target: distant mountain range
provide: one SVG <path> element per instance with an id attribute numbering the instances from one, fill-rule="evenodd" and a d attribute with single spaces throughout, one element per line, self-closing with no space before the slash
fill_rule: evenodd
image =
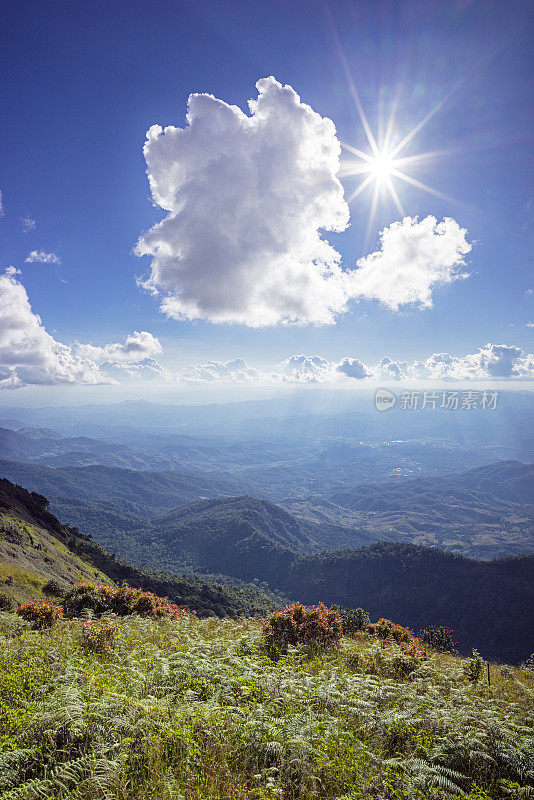
<path id="1" fill-rule="evenodd" d="M 17 430 L 0 427 L 0 452 L 4 458 L 25 462 L 31 462 L 59 468 L 64 467 L 98 465 L 143 470 L 170 470 L 182 465 L 188 458 L 195 460 L 198 456 L 194 448 L 180 447 L 173 448 L 181 455 L 169 455 L 161 451 L 143 450 L 120 443 L 109 442 L 84 436 L 66 437 L 53 430 L 44 428 L 24 427 Z"/>
<path id="2" fill-rule="evenodd" d="M 456 474 L 429 478 L 393 478 L 377 484 L 363 484 L 324 494 L 279 501 L 306 533 L 310 541 L 309 550 L 355 547 L 381 540 L 420 544 L 483 559 L 534 552 L 534 466 L 513 462 L 501 462 Z M 168 472 L 138 471 L 100 466 L 78 467 L 63 469 L 0 460 L 0 475 L 49 497 L 52 509 L 69 524 L 94 535 L 101 544 L 113 550 L 120 550 L 118 542 L 127 542 L 133 532 L 146 529 L 152 519 L 176 508 L 200 500 L 239 496 L 243 490 L 237 478 L 223 473 L 177 470 Z M 185 513 L 178 508 L 175 518 Z"/>
<path id="3" fill-rule="evenodd" d="M 286 497 L 299 498 L 311 493 L 321 494 L 361 483 L 379 482 L 393 477 L 444 474 L 505 460 L 531 461 L 534 450 L 534 411 L 531 392 L 501 392 L 496 410 L 464 413 L 434 410 L 411 413 L 396 408 L 386 414 L 376 413 L 372 392 L 358 391 L 332 392 L 310 388 L 305 392 L 253 401 L 203 405 L 164 405 L 141 401 L 113 404 L 39 408 L 0 406 L 0 456 L 6 459 L 58 467 L 103 465 L 147 471 L 197 470 L 225 472 L 239 483 L 238 492 L 275 500 Z"/>
<path id="4" fill-rule="evenodd" d="M 487 558 L 534 552 L 534 466 L 513 461 L 506 461 L 446 476 L 394 479 L 376 484 L 363 484 L 318 496 L 286 500 L 282 504 L 294 514 L 317 523 L 333 522 L 346 527 L 355 527 L 379 539 L 398 540 L 438 547 L 478 558 Z"/>

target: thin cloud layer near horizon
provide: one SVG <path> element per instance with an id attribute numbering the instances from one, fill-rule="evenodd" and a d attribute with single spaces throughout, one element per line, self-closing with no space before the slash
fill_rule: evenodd
<path id="1" fill-rule="evenodd" d="M 515 381 L 526 389 L 533 377 L 531 248 L 533 197 L 518 155 L 531 162 L 531 136 L 524 121 L 531 56 L 511 38 L 519 19 L 530 23 L 528 4 L 517 3 L 515 22 L 497 4 L 479 29 L 480 8 L 457 7 L 452 23 L 437 6 L 432 11 L 436 53 L 443 57 L 438 70 L 422 46 L 422 29 L 411 13 L 416 3 L 385 4 L 399 23 L 394 33 L 383 27 L 372 3 L 359 4 L 364 24 L 355 25 L 355 4 L 342 3 L 328 15 L 313 2 L 305 15 L 297 2 L 283 16 L 290 28 L 307 34 L 293 50 L 281 46 L 281 21 L 269 21 L 273 35 L 259 47 L 254 76 L 245 49 L 226 59 L 222 78 L 206 64 L 191 63 L 183 76 L 162 72 L 154 94 L 151 75 L 142 79 L 127 50 L 102 51 L 109 73 L 107 85 L 88 73 L 102 32 L 90 26 L 87 45 L 72 62 L 73 86 L 89 81 L 88 103 L 97 125 L 107 110 L 116 127 L 121 108 L 128 122 L 105 140 L 81 132 L 77 145 L 67 130 L 88 117 L 74 94 L 64 110 L 54 104 L 33 155 L 36 171 L 13 168 L 23 157 L 23 144 L 5 135 L 6 171 L 0 178 L 4 271 L 0 278 L 0 397 L 56 385 L 65 399 L 71 386 L 129 386 L 132 396 L 146 386 L 330 384 L 357 385 L 388 381 Z M 184 40 L 184 20 L 193 39 L 208 35 L 213 3 L 202 3 L 200 15 L 164 4 L 176 41 L 147 27 L 148 46 L 140 64 L 157 43 L 169 54 Z M 21 125 L 63 80 L 49 54 L 44 52 L 42 87 L 28 85 L 26 110 L 7 101 Z M 12 67 L 28 49 L 23 37 L 23 11 L 31 6 L 40 22 L 37 3 L 8 10 Z M 97 13 L 125 45 L 136 42 L 147 10 L 132 6 L 129 29 L 118 31 L 114 10 Z M 74 39 L 62 56 L 69 64 L 77 37 L 75 21 L 62 15 L 48 23 L 52 39 L 72 26 Z M 257 37 L 256 23 L 242 3 L 230 4 L 241 31 Z M 394 34 L 395 46 L 388 56 L 362 61 L 362 52 L 389 42 Z M 139 77 L 137 103 L 122 78 L 126 65 Z M 314 51 L 324 53 L 324 70 L 306 72 L 300 62 L 312 64 Z M 483 45 L 468 47 L 474 34 L 497 54 L 483 57 Z M 51 136 L 63 118 L 62 149 Z M 82 2 L 75 13 L 84 20 L 89 8 Z M 524 104 L 509 87 L 522 85 Z M 505 70 L 500 67 L 503 51 L 510 55 Z M 143 148 L 139 132 L 144 123 L 147 133 Z M 47 169 L 52 161 L 57 166 L 55 179 Z M 325 23 L 321 35 L 311 21 Z M 147 179 L 153 209 L 146 199 Z"/>

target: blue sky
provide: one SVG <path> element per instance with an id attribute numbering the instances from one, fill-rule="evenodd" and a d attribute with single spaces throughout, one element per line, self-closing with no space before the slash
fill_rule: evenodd
<path id="1" fill-rule="evenodd" d="M 318 355 L 334 363 L 348 356 L 371 366 L 385 356 L 410 363 L 438 353 L 473 354 L 488 342 L 532 351 L 534 310 L 532 237 L 534 232 L 532 38 L 534 10 L 529 2 L 334 2 L 192 2 L 157 0 L 150 2 L 19 2 L 4 5 L 1 57 L 2 136 L 0 246 L 3 264 L 22 270 L 11 278 L 24 285 L 32 307 L 53 339 L 71 346 L 78 342 L 103 347 L 123 340 L 134 331 L 147 331 L 160 340 L 162 352 L 149 353 L 172 372 L 188 364 L 242 358 L 260 370 L 269 370 L 292 354 Z M 247 99 L 257 97 L 256 81 L 270 75 L 291 86 L 318 115 L 334 121 L 338 139 L 366 152 L 370 151 L 343 63 L 343 54 L 371 127 L 377 135 L 399 93 L 394 135 L 399 140 L 456 86 L 450 97 L 407 146 L 404 156 L 431 151 L 448 151 L 411 168 L 410 174 L 458 203 L 394 180 L 406 215 L 451 217 L 467 231 L 466 278 L 434 286 L 431 309 L 403 303 L 397 308 L 361 293 L 330 325 L 305 324 L 258 327 L 237 323 L 216 323 L 208 314 L 199 319 L 172 319 L 159 310 L 160 299 L 138 287 L 135 276 L 150 274 L 150 258 L 132 254 L 138 238 L 167 213 L 151 204 L 142 148 L 147 130 L 154 124 L 184 127 L 189 93 L 209 93 L 248 114 Z M 323 233 L 348 269 L 379 247 L 378 232 L 402 217 L 384 189 L 372 227 L 367 231 L 373 191 L 371 186 L 350 204 L 350 226 L 343 231 Z M 33 250 L 56 255 L 61 263 L 24 262 Z M 345 200 L 363 178 L 344 177 Z"/>

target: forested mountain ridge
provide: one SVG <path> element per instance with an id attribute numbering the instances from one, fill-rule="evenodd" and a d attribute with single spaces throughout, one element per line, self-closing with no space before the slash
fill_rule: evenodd
<path id="1" fill-rule="evenodd" d="M 384 616 L 398 620 L 415 630 L 430 625 L 444 625 L 453 628 L 461 650 L 465 653 L 475 646 L 489 658 L 508 663 L 517 663 L 529 657 L 534 644 L 534 556 L 521 556 L 489 561 L 478 561 L 435 549 L 406 544 L 380 542 L 360 550 L 325 553 L 299 558 L 292 567 L 288 592 L 306 602 L 313 602 L 320 596 L 324 602 L 363 606 L 374 616 Z"/>
<path id="2" fill-rule="evenodd" d="M 203 614 L 216 614 L 222 616 L 233 616 L 261 613 L 274 607 L 278 600 L 255 587 L 237 586 L 222 586 L 215 582 L 188 576 L 166 575 L 136 567 L 118 560 L 88 537 L 61 523 L 48 509 L 48 502 L 45 497 L 28 491 L 4 479 L 0 479 L 0 581 L 0 592 L 13 604 L 41 596 L 43 588 L 51 579 L 63 587 L 78 581 L 105 582 L 124 581 L 170 598 L 176 603 Z"/>
<path id="3" fill-rule="evenodd" d="M 309 534 L 309 528 L 295 527 L 295 519 L 272 504 L 247 497 L 213 500 L 181 507 L 154 521 L 150 527 L 122 540 L 123 556 L 139 565 L 160 566 L 171 572 L 223 573 L 244 581 L 258 580 L 296 600 L 312 603 L 323 602 L 365 607 L 377 616 L 386 615 L 416 629 L 431 624 L 453 626 L 464 652 L 475 646 L 492 658 L 517 662 L 530 654 L 534 637 L 534 555 L 483 562 L 430 548 L 407 544 L 383 542 L 348 550 L 319 552 Z"/>

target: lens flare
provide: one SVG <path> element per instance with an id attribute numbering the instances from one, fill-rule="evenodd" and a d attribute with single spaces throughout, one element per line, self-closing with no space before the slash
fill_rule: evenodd
<path id="1" fill-rule="evenodd" d="M 385 129 L 385 135 L 379 139 L 373 132 L 352 77 L 346 55 L 334 25 L 332 25 L 340 57 L 346 76 L 350 93 L 354 101 L 369 147 L 368 153 L 345 142 L 340 142 L 350 156 L 342 161 L 339 175 L 343 178 L 362 175 L 363 179 L 348 198 L 349 205 L 374 183 L 369 221 L 367 226 L 366 245 L 372 232 L 380 195 L 386 190 L 402 217 L 406 214 L 397 190 L 394 178 L 428 193 L 452 203 L 464 205 L 458 201 L 427 185 L 408 174 L 405 170 L 433 160 L 450 152 L 445 150 L 426 152 L 403 157 L 403 152 L 421 130 L 443 107 L 464 82 L 465 76 L 460 80 L 429 110 L 427 114 L 402 137 L 398 137 L 398 144 L 392 145 L 395 129 L 395 118 L 400 97 L 397 91 Z"/>

